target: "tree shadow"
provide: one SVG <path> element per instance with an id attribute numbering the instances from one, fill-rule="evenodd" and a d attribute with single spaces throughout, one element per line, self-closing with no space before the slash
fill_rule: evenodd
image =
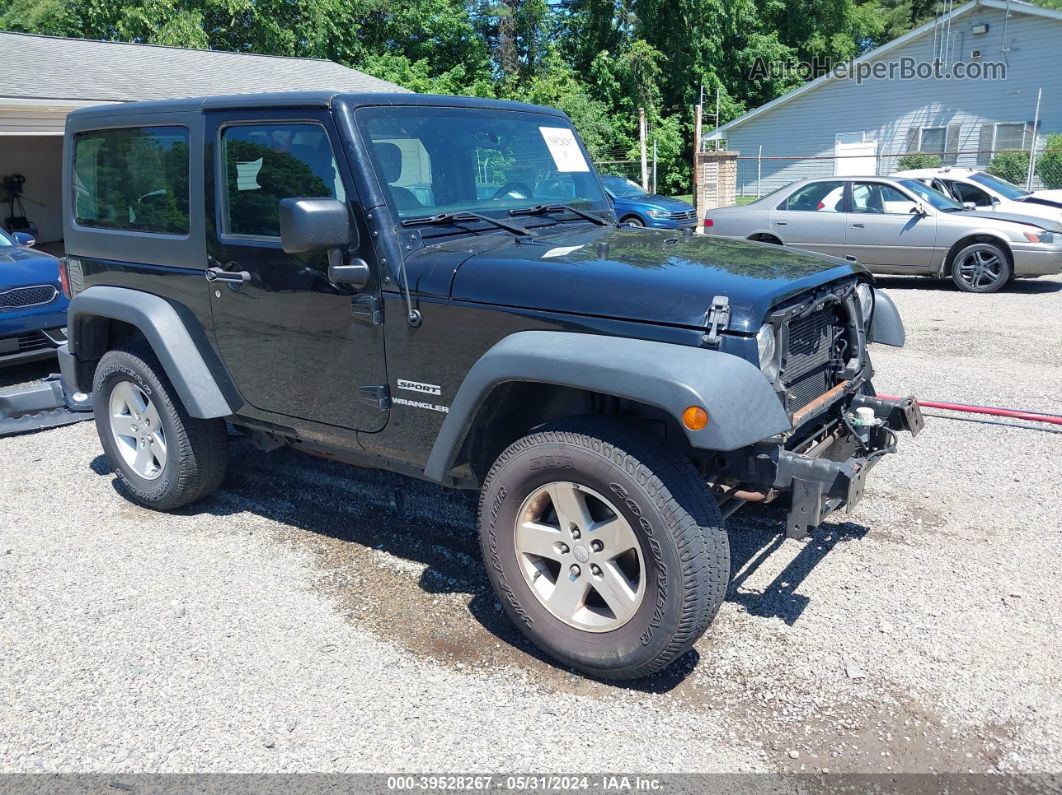
<path id="1" fill-rule="evenodd" d="M 222 488 L 215 495 L 195 505 L 171 513 L 193 517 L 205 513 L 221 518 L 246 512 L 311 533 L 380 550 L 425 566 L 417 584 L 427 594 L 466 594 L 468 613 L 496 639 L 554 668 L 564 668 L 533 645 L 499 609 L 480 557 L 474 500 L 464 493 L 382 470 L 353 467 L 283 449 L 269 453 L 260 452 L 243 437 L 231 437 L 230 456 L 233 462 Z M 790 625 L 797 620 L 809 601 L 795 590 L 836 543 L 864 536 L 866 528 L 853 524 L 833 525 L 820 530 L 763 594 L 738 593 L 737 588 L 782 545 L 783 519 L 761 508 L 755 515 L 748 507 L 728 521 L 733 581 L 727 598 L 755 616 L 781 618 Z M 607 684 L 646 693 L 666 693 L 683 682 L 699 661 L 698 651 L 691 650 L 658 674 L 640 680 Z M 129 495 L 104 455 L 97 456 L 89 466 L 98 476 L 111 476 L 112 487 L 127 500 Z"/>
<path id="2" fill-rule="evenodd" d="M 940 279 L 923 276 L 911 276 L 877 275 L 874 280 L 878 288 L 903 290 L 912 289 L 960 293 L 950 279 Z M 1062 291 L 1062 281 L 1041 278 L 1014 279 L 1002 287 L 999 293 L 1024 294 L 1044 294 Z"/>

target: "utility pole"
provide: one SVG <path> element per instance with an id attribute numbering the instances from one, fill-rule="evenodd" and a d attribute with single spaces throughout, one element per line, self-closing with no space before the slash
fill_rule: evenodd
<path id="1" fill-rule="evenodd" d="M 648 190 L 647 142 L 646 118 L 644 108 L 639 107 L 639 126 L 640 148 L 641 172 L 641 184 L 644 190 Z"/>
<path id="2" fill-rule="evenodd" d="M 696 206 L 699 180 L 698 167 L 698 156 L 701 149 L 702 125 L 702 105 L 698 104 L 695 109 L 694 130 L 694 136 L 692 162 L 692 171 L 693 177 L 692 182 L 694 202 Z"/>
<path id="3" fill-rule="evenodd" d="M 1036 148 L 1038 134 L 1040 104 L 1041 106 L 1042 88 L 1039 88 L 1038 92 L 1032 132 L 1032 139 L 1030 147 L 1030 155 L 1027 179 L 1027 190 L 1031 192 L 1033 188 L 1033 183 L 1035 172 L 1036 159 L 1037 155 Z"/>

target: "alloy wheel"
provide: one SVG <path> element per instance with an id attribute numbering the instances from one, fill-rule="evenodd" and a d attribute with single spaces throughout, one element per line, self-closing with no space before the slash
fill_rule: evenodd
<path id="1" fill-rule="evenodd" d="M 146 480 L 157 480 L 163 473 L 166 466 L 167 439 L 158 410 L 152 401 L 139 386 L 129 381 L 120 381 L 111 392 L 108 410 L 109 426 L 118 451 L 124 461 L 137 476 Z"/>
<path id="2" fill-rule="evenodd" d="M 515 546 L 521 571 L 532 593 L 551 614 L 569 626 L 592 632 L 607 632 L 623 626 L 636 614 L 644 599 L 646 574 L 640 543 L 631 525 L 608 499 L 581 484 L 569 482 L 552 482 L 536 489 L 525 499 L 515 522 Z"/>
<path id="3" fill-rule="evenodd" d="M 966 253 L 956 264 L 956 271 L 961 281 L 970 289 L 976 291 L 982 291 L 990 288 L 1005 278 L 1006 266 L 997 250 L 991 247 L 986 246 L 974 248 Z"/>

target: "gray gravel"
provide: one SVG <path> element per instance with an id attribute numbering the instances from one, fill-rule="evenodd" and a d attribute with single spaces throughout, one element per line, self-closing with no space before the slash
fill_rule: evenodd
<path id="1" fill-rule="evenodd" d="M 1062 434 L 932 417 L 925 432 L 879 466 L 858 509 L 832 519 L 807 542 L 780 541 L 777 516 L 749 511 L 731 520 L 736 583 L 712 629 L 678 668 L 634 689 L 610 687 L 558 670 L 533 654 L 499 615 L 481 572 L 468 508 L 453 495 L 385 473 L 352 470 L 284 452 L 267 456 L 237 442 L 237 465 L 220 493 L 196 509 L 167 516 L 138 509 L 119 495 L 89 423 L 0 442 L 0 771 L 690 770 L 1016 770 L 1062 771 L 1062 612 L 1062 536 L 1056 487 L 1062 480 Z M 1034 281 L 995 296 L 970 296 L 911 280 L 885 280 L 909 327 L 908 348 L 875 350 L 881 391 L 1062 412 L 1062 279 Z"/>

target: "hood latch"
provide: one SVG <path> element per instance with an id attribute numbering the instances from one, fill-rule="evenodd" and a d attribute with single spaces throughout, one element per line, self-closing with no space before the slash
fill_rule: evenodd
<path id="1" fill-rule="evenodd" d="M 729 296 L 718 295 L 713 298 L 712 303 L 705 315 L 705 324 L 709 329 L 702 339 L 704 343 L 717 348 L 721 342 L 721 333 L 727 329 L 730 317 Z"/>

